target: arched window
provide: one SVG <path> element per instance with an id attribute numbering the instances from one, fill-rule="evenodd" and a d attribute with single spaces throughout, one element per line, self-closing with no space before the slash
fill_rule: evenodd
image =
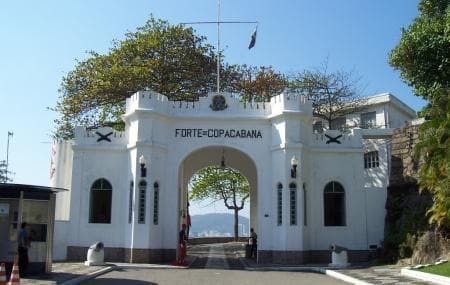
<path id="1" fill-rule="evenodd" d="M 105 179 L 102 178 L 95 181 L 92 186 L 90 192 L 90 204 L 89 219 L 89 223 L 111 223 L 111 215 L 112 193 L 112 187 L 110 183 Z"/>
<path id="2" fill-rule="evenodd" d="M 282 191 L 283 185 L 280 183 L 278 183 L 277 186 L 277 225 L 282 225 Z"/>
<path id="3" fill-rule="evenodd" d="M 324 222 L 325 226 L 346 226 L 345 217 L 345 193 L 344 189 L 340 183 L 333 181 L 325 185 L 324 194 Z"/>
<path id="4" fill-rule="evenodd" d="M 158 225 L 159 213 L 159 186 L 158 182 L 155 182 L 154 185 L 154 198 L 153 219 L 153 223 L 154 225 Z"/>
<path id="5" fill-rule="evenodd" d="M 145 223 L 145 218 L 146 200 L 146 196 L 147 182 L 143 180 L 139 182 L 139 199 L 138 218 L 138 223 L 143 224 Z"/>

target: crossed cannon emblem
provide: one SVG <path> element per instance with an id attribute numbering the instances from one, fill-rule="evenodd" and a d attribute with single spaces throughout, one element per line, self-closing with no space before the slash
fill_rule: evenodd
<path id="1" fill-rule="evenodd" d="M 112 132 L 108 133 L 104 135 L 97 131 L 96 130 L 96 134 L 100 137 L 97 140 L 97 142 L 103 141 L 104 140 L 110 142 L 111 142 L 111 139 L 108 137 L 114 133 Z"/>
<path id="2" fill-rule="evenodd" d="M 326 143 L 326 144 L 333 143 L 341 144 L 341 143 L 338 139 L 342 137 L 342 134 L 335 137 L 332 137 L 326 134 L 325 135 L 326 138 L 327 136 L 328 140 Z"/>

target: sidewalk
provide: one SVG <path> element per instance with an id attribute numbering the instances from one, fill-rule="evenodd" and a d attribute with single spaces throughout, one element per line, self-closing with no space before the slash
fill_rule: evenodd
<path id="1" fill-rule="evenodd" d="M 68 285 L 73 284 L 77 284 L 77 283 L 87 279 L 108 272 L 112 270 L 116 267 L 114 264 L 108 264 L 104 266 L 85 266 L 82 262 L 77 263 L 73 262 L 57 262 L 52 264 L 52 272 L 48 274 L 42 274 L 34 276 L 28 276 L 20 278 L 21 284 L 30 285 L 40 285 L 63 284 Z"/>
<path id="2" fill-rule="evenodd" d="M 271 270 L 282 271 L 298 271 L 322 273 L 334 278 L 353 284 L 361 285 L 378 284 L 395 284 L 428 285 L 433 283 L 401 275 L 401 268 L 392 268 L 388 266 L 368 266 L 364 267 L 360 266 L 354 266 L 350 268 L 340 269 L 332 268 L 325 264 L 308 264 L 300 266 L 296 265 L 264 264 L 257 264 L 253 259 L 246 259 L 240 256 L 239 259 L 244 265 L 246 270 L 259 271 L 267 271 Z"/>
<path id="3" fill-rule="evenodd" d="M 186 260 L 189 266 L 176 266 L 168 264 L 152 264 L 108 263 L 103 266 L 87 266 L 80 262 L 54 262 L 52 268 L 52 272 L 48 274 L 43 274 L 34 276 L 20 277 L 21 284 L 28 285 L 51 285 L 55 284 L 68 285 L 78 284 L 84 281 L 119 268 L 140 268 L 173 269 L 175 268 L 180 269 L 186 269 L 195 261 L 195 257 L 188 257 Z"/>

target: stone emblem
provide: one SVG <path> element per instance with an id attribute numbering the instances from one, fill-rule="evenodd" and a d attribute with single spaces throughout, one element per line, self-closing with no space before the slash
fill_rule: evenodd
<path id="1" fill-rule="evenodd" d="M 212 99 L 212 103 L 210 106 L 210 108 L 214 111 L 221 111 L 227 108 L 228 107 L 226 103 L 225 97 L 221 95 L 215 95 Z"/>

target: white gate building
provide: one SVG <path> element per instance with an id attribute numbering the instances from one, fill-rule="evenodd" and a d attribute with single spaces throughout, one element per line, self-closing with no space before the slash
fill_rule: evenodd
<path id="1" fill-rule="evenodd" d="M 117 132 L 107 128 L 91 130 L 76 128 L 74 140 L 55 143 L 52 150 L 51 186 L 71 189 L 66 193 L 57 193 L 54 256 L 58 259 L 85 260 L 88 245 L 101 240 L 105 245 L 105 258 L 109 260 L 141 263 L 175 260 L 180 224 L 185 222 L 187 188 L 189 180 L 196 171 L 209 165 L 219 165 L 223 155 L 227 165 L 240 171 L 250 183 L 250 223 L 258 234 L 258 262 L 288 263 L 293 264 L 330 262 L 329 248 L 332 243 L 349 248 L 349 262 L 368 260 L 370 252 L 380 247 L 383 237 L 386 193 L 389 169 L 389 140 L 393 129 L 414 118 L 414 111 L 389 93 L 370 97 L 367 102 L 368 109 L 362 114 L 355 114 L 344 119 L 345 124 L 366 127 L 368 122 L 377 128 L 365 129 L 354 127 L 345 132 L 313 130 L 313 125 L 317 127 L 317 120 L 313 118 L 311 103 L 298 94 L 281 94 L 264 103 L 243 103 L 230 94 L 211 94 L 195 102 L 174 102 L 157 93 L 141 91 L 126 100 L 125 132 Z"/>

